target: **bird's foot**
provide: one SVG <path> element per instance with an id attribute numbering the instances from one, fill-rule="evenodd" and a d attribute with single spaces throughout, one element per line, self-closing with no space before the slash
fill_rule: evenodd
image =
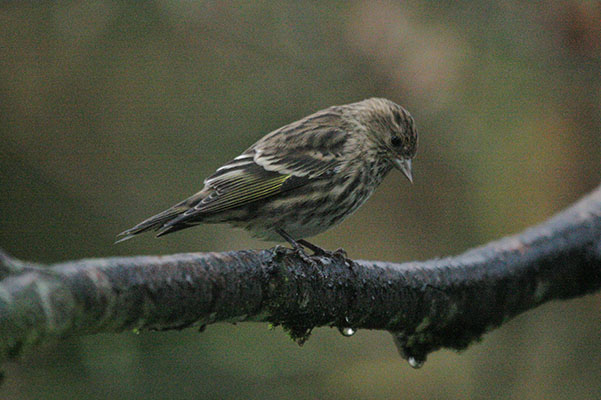
<path id="1" fill-rule="evenodd" d="M 320 248 L 309 243 L 309 246 L 305 245 L 309 242 L 302 240 L 302 239 L 298 241 L 293 238 L 283 230 L 276 230 L 292 247 L 294 251 L 303 261 L 307 263 L 313 267 L 317 267 L 317 263 L 315 259 L 311 256 L 306 253 L 303 246 L 308 248 L 316 253 L 316 249 L 323 251 Z"/>
<path id="2" fill-rule="evenodd" d="M 291 243 L 292 249 L 278 245 L 274 246 L 274 255 L 279 257 L 282 256 L 286 256 L 291 254 L 295 255 L 302 260 L 303 263 L 307 265 L 316 270 L 319 270 L 318 265 L 316 259 L 306 253 L 302 246 L 298 245 L 295 245 Z"/>
<path id="3" fill-rule="evenodd" d="M 279 229 L 277 232 L 287 241 L 291 244 L 297 255 L 302 259 L 313 266 L 317 265 L 314 257 L 324 257 L 334 259 L 340 259 L 344 261 L 348 260 L 346 251 L 344 249 L 340 248 L 332 252 L 324 249 L 306 240 L 302 239 L 296 240 L 284 231 Z M 311 256 L 307 255 L 304 248 L 310 249 L 313 253 Z"/>
<path id="4" fill-rule="evenodd" d="M 332 253 L 334 257 L 340 257 L 338 258 L 348 259 L 348 255 L 346 251 L 342 248 L 338 248 Z"/>
<path id="5" fill-rule="evenodd" d="M 309 242 L 303 239 L 300 239 L 296 242 L 300 245 L 312 251 L 314 255 L 319 256 L 327 255 L 329 252 L 324 249 Z"/>
<path id="6" fill-rule="evenodd" d="M 293 248 L 294 252 L 305 262 L 312 266 L 313 267 L 317 267 L 317 263 L 315 259 L 311 256 L 306 253 L 302 246 L 298 246 Z"/>
<path id="7" fill-rule="evenodd" d="M 331 258 L 340 258 L 346 260 L 348 255 L 344 249 L 340 248 L 334 251 L 330 251 L 326 250 L 307 241 L 303 239 L 299 239 L 297 243 L 309 249 L 313 252 L 315 256 L 321 256 Z"/>

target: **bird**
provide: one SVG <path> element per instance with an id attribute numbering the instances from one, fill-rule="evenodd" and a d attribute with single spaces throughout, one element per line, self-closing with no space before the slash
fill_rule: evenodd
<path id="1" fill-rule="evenodd" d="M 268 133 L 239 155 L 219 168 L 205 180 L 202 189 L 188 198 L 120 233 L 118 243 L 148 231 L 155 231 L 158 237 L 203 223 L 225 223 L 248 230 L 253 236 L 270 241 L 287 241 L 296 250 L 303 251 L 303 247 L 317 253 L 325 250 L 305 240 L 338 224 L 354 212 L 369 198 L 385 177 L 395 167 L 413 184 L 412 161 L 417 151 L 418 135 L 414 120 L 406 109 L 385 98 L 369 98 L 358 102 L 328 107 Z"/>

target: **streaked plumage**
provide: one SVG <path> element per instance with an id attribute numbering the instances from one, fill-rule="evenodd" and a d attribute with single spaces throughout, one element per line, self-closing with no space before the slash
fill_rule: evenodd
<path id="1" fill-rule="evenodd" d="M 411 160 L 415 155 L 417 144 L 417 133 L 413 119 L 405 109 L 386 99 L 372 98 L 360 102 L 327 108 L 269 133 L 236 158 L 217 169 L 215 173 L 205 180 L 203 189 L 189 198 L 121 233 L 122 241 L 142 232 L 153 230 L 160 236 L 202 223 L 227 223 L 247 229 L 256 236 L 269 240 L 281 240 L 284 235 L 297 240 L 315 235 L 332 227 L 351 214 L 366 201 L 394 165 L 411 180 Z"/>

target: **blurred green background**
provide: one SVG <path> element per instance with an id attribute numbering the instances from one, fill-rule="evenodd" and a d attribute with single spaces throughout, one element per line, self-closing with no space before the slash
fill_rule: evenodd
<path id="1" fill-rule="evenodd" d="M 50 262 L 86 257 L 263 248 L 274 244 L 252 240 L 246 232 L 223 226 L 202 226 L 157 240 L 146 236 L 115 246 L 115 234 L 199 190 L 205 177 L 269 131 L 329 105 L 347 103 L 373 96 L 384 96 L 407 107 L 415 117 L 421 134 L 412 187 L 398 172 L 392 172 L 369 202 L 340 226 L 312 240 L 325 248 L 344 247 L 353 258 L 405 261 L 449 255 L 541 222 L 601 183 L 601 7 L 598 1 L 443 1 L 439 2 L 345 1 L 160 1 L 146 2 L 103 1 L 3 2 L 0 6 L 0 246 L 21 259 Z M 460 354 L 443 350 L 432 355 L 422 370 L 412 370 L 397 354 L 388 333 L 364 331 L 345 339 L 334 329 L 318 329 L 301 349 L 279 329 L 268 330 L 267 324 L 212 325 L 202 335 L 194 331 L 90 336 L 46 346 L 19 362 L 6 365 L 1 399 L 129 398 L 281 398 L 285 399 L 410 398 L 592 399 L 601 397 L 601 294 L 565 302 L 553 302 L 518 317 Z"/>

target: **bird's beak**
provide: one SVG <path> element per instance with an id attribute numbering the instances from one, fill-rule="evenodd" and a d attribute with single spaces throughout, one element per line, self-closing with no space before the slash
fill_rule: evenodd
<path id="1" fill-rule="evenodd" d="M 413 184 L 411 159 L 403 159 L 395 158 L 394 160 L 393 158 L 393 163 L 397 169 L 399 169 L 406 177 Z"/>

